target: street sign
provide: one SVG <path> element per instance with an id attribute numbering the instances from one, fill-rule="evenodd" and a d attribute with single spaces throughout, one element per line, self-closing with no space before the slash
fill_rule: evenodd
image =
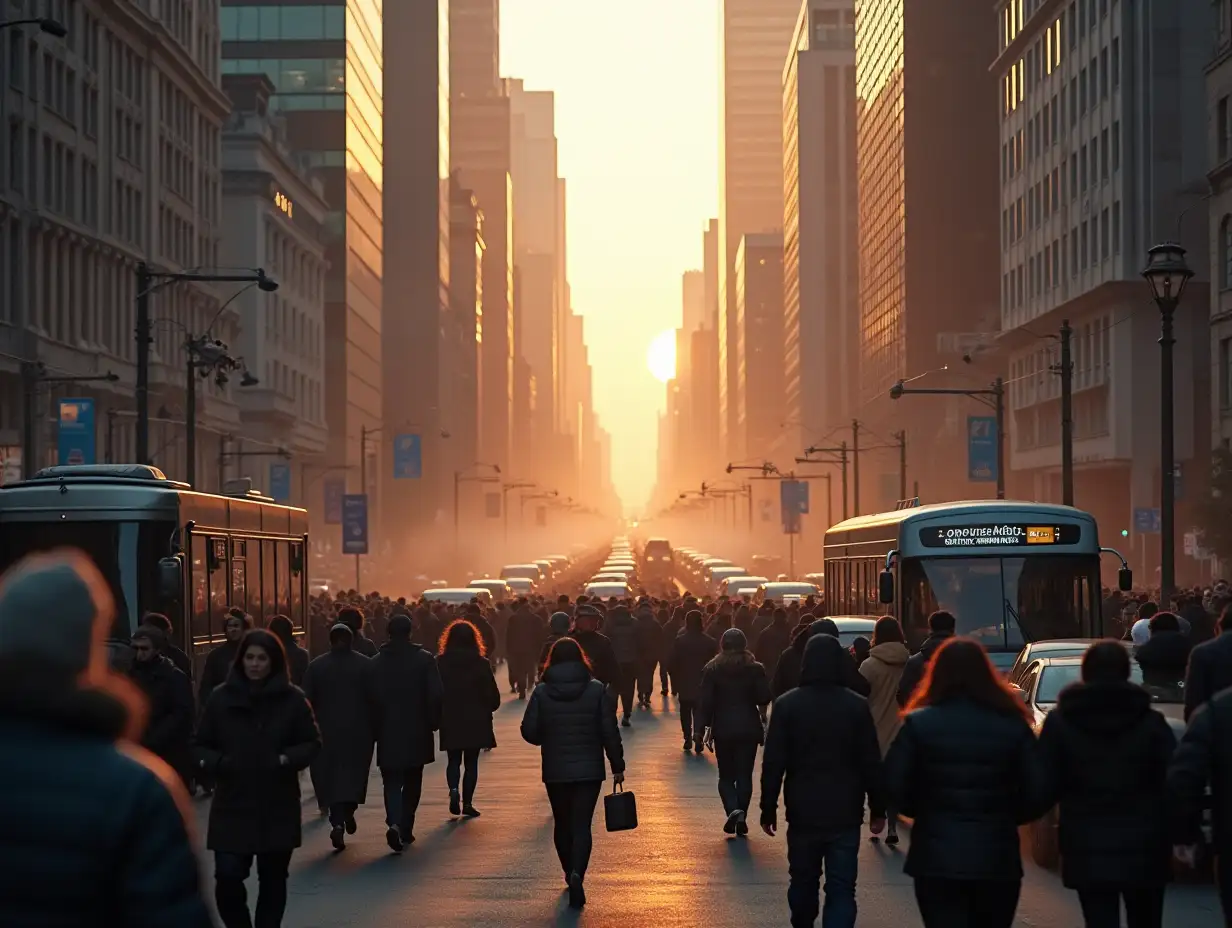
<path id="1" fill-rule="evenodd" d="M 346 555 L 363 555 L 368 553 L 368 511 L 367 504 L 368 498 L 366 494 L 345 494 L 342 499 L 342 553 Z"/>
<path id="2" fill-rule="evenodd" d="M 285 503 L 291 500 L 291 486 L 292 478 L 290 465 L 286 463 L 270 463 L 269 468 L 269 494 L 275 501 Z"/>
<path id="3" fill-rule="evenodd" d="M 393 446 L 394 459 L 393 464 L 395 479 L 420 479 L 422 475 L 422 452 L 421 439 L 418 434 L 401 434 L 396 437 Z"/>
<path id="4" fill-rule="evenodd" d="M 59 400 L 58 409 L 59 430 L 58 435 L 58 464 L 63 465 L 96 464 L 95 404 L 93 399 L 85 398 L 67 398 Z"/>
<path id="5" fill-rule="evenodd" d="M 485 496 L 485 514 L 487 519 L 500 519 L 502 510 L 502 497 L 500 493 L 487 493 Z"/>
<path id="6" fill-rule="evenodd" d="M 346 482 L 344 478 L 326 478 L 323 483 L 323 499 L 324 523 L 333 525 L 341 524 L 343 520 L 343 498 L 345 494 Z"/>
<path id="7" fill-rule="evenodd" d="M 1134 532 L 1141 534 L 1159 533 L 1161 529 L 1161 510 L 1157 508 L 1134 508 L 1133 513 Z"/>
<path id="8" fill-rule="evenodd" d="M 997 470 L 997 421 L 995 417 L 987 416 L 968 416 L 967 423 L 968 447 L 968 479 L 973 482 L 996 482 L 998 477 Z"/>
<path id="9" fill-rule="evenodd" d="M 808 506 L 808 481 L 782 480 L 780 484 L 780 515 L 784 534 L 798 534 L 801 529 L 801 515 L 807 512 Z"/>

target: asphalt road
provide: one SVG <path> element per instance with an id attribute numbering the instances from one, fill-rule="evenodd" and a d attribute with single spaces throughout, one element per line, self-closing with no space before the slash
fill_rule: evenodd
<path id="1" fill-rule="evenodd" d="M 713 755 L 684 755 L 674 709 L 657 696 L 652 711 L 639 711 L 624 734 L 629 786 L 637 795 L 640 826 L 636 831 L 609 835 L 603 831 L 601 809 L 597 812 L 595 849 L 587 879 L 588 904 L 581 914 L 569 911 L 551 837 L 551 817 L 539 775 L 539 752 L 522 741 L 517 731 L 524 703 L 508 695 L 495 723 L 499 748 L 482 756 L 476 804 L 483 816 L 471 821 L 453 821 L 448 814 L 443 759 L 427 769 L 414 846 L 401 856 L 391 854 L 386 845 L 379 773 L 374 770 L 366 804 L 358 815 L 359 830 L 342 853 L 334 853 L 311 795 L 305 797 L 305 842 L 292 861 L 286 928 L 511 928 L 579 925 L 588 928 L 739 928 L 789 925 L 784 838 L 769 839 L 756 828 L 748 839 L 727 838 L 720 829 L 724 818 L 716 789 Z M 901 871 L 910 832 L 904 832 L 904 843 L 895 851 L 868 841 L 862 847 L 858 891 L 859 925 L 871 928 L 903 928 L 920 924 L 910 880 Z M 1028 862 L 1016 926 L 1082 928 L 1076 897 L 1053 876 Z M 1210 886 L 1173 886 L 1169 891 L 1165 928 L 1217 928 L 1221 923 L 1217 899 Z M 203 829 L 207 804 L 198 803 Z"/>

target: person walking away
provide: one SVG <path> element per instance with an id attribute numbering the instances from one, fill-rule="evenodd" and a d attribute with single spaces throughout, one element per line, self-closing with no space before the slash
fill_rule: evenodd
<path id="1" fill-rule="evenodd" d="M 857 911 L 855 895 L 860 835 L 867 795 L 873 833 L 881 831 L 885 820 L 881 749 L 869 703 L 844 685 L 844 650 L 836 638 L 819 634 L 806 643 L 800 685 L 774 702 L 762 762 L 761 795 L 761 828 L 771 838 L 776 834 L 778 797 L 786 777 L 785 800 L 790 881 L 788 895 L 792 928 L 812 928 L 818 915 L 821 876 L 826 875 L 824 928 L 855 928 Z"/>
<path id="2" fill-rule="evenodd" d="M 267 629 L 278 637 L 283 646 L 287 661 L 289 677 L 292 684 L 298 687 L 302 686 L 304 677 L 310 660 L 307 650 L 301 647 L 295 639 L 293 625 L 287 616 L 279 614 L 272 617 L 267 624 Z"/>
<path id="3" fill-rule="evenodd" d="M 662 629 L 654 614 L 652 604 L 646 599 L 639 605 L 636 619 L 637 641 L 637 695 L 639 705 L 644 709 L 650 709 L 653 690 L 655 668 L 659 661 L 662 648 Z"/>
<path id="4" fill-rule="evenodd" d="M 486 646 L 479 631 L 469 621 L 454 621 L 443 635 L 437 664 L 442 685 L 440 733 L 440 749 L 447 754 L 446 780 L 449 791 L 450 815 L 471 818 L 481 815 L 472 804 L 477 784 L 480 752 L 496 748 L 492 716 L 500 708 L 501 695 L 486 653 Z M 465 764 L 465 776 L 460 772 Z"/>
<path id="5" fill-rule="evenodd" d="M 671 677 L 679 702 L 679 714 L 684 743 L 683 748 L 687 753 L 692 745 L 695 754 L 702 755 L 705 729 L 702 719 L 700 707 L 703 671 L 719 650 L 713 639 L 704 632 L 702 613 L 695 609 L 686 614 L 684 631 L 672 642 L 672 649 L 668 659 Z"/>
<path id="6" fill-rule="evenodd" d="M 593 678 L 582 648 L 570 637 L 554 643 L 542 681 L 533 691 L 521 723 L 521 735 L 527 743 L 541 748 L 542 777 L 551 806 L 554 823 L 554 845 L 568 885 L 570 906 L 576 910 L 585 904 L 584 880 L 592 851 L 592 818 L 606 775 L 604 763 L 605 754 L 616 785 L 625 782 L 625 763 L 614 698 L 602 682 Z"/>
<path id="7" fill-rule="evenodd" d="M 1232 629 L 1232 607 L 1225 605 L 1216 624 L 1216 637 L 1193 648 L 1190 654 L 1184 685 L 1185 718 L 1187 722 L 1198 708 L 1206 703 L 1217 693 L 1232 686 L 1232 634 L 1228 634 Z"/>
<path id="8" fill-rule="evenodd" d="M 373 670 L 370 659 L 353 650 L 354 635 L 350 625 L 339 621 L 330 631 L 330 651 L 313 660 L 305 673 L 304 691 L 312 706 L 321 732 L 323 747 L 311 766 L 310 773 L 319 804 L 328 810 L 331 842 L 336 851 L 345 849 L 345 834 L 355 834 L 357 827 L 355 816 L 358 806 L 365 803 L 372 757 L 374 738 L 378 722 L 378 699 L 374 693 Z"/>
<path id="9" fill-rule="evenodd" d="M 1130 655 L 1118 641 L 1101 641 L 1086 651 L 1082 663 L 1082 681 L 1062 689 L 1055 709 L 1046 717 L 1038 743 L 1049 799 L 1058 803 L 1061 874 L 1065 885 L 1078 892 L 1087 928 L 1120 928 L 1120 912 L 1123 899 L 1129 928 L 1161 928 L 1166 884 L 1171 874 L 1171 847 L 1167 814 L 1167 768 L 1177 742 L 1167 721 L 1153 708 L 1147 691 L 1130 682 Z"/>
<path id="10" fill-rule="evenodd" d="M 863 636 L 857 636 L 853 641 L 850 649 L 850 653 L 855 662 L 857 669 L 866 661 L 870 653 L 871 645 L 869 639 Z"/>
<path id="11" fill-rule="evenodd" d="M 927 668 L 933 656 L 942 645 L 956 634 L 956 620 L 952 613 L 940 609 L 930 615 L 928 621 L 929 634 L 917 653 L 913 654 L 906 664 L 901 678 L 897 698 L 899 705 L 904 707 L 910 702 L 915 691 L 923 679 Z"/>
<path id="12" fill-rule="evenodd" d="M 229 609 L 225 615 L 223 624 L 224 642 L 212 649 L 206 656 L 199 685 L 197 701 L 197 712 L 202 711 L 214 689 L 224 684 L 234 663 L 240 640 L 253 625 L 251 617 L 239 609 Z M 210 796 L 214 787 L 208 770 L 196 770 L 194 777 L 204 796 Z"/>
<path id="13" fill-rule="evenodd" d="M 715 752 L 719 778 L 719 792 L 727 819 L 724 825 L 724 833 L 746 836 L 748 832 L 746 817 L 752 799 L 754 770 L 758 746 L 764 741 L 763 711 L 772 699 L 764 668 L 748 650 L 744 633 L 733 627 L 724 632 L 720 644 L 720 653 L 706 665 L 702 675 L 700 712 L 706 732 L 707 745 Z"/>
<path id="14" fill-rule="evenodd" d="M 674 686 L 670 671 L 670 659 L 675 640 L 684 629 L 684 622 L 687 612 L 681 605 L 670 609 L 670 615 L 663 624 L 660 639 L 661 646 L 659 662 L 659 672 L 661 691 L 661 696 L 679 695 Z"/>
<path id="15" fill-rule="evenodd" d="M 479 635 L 484 647 L 484 652 L 494 670 L 496 664 L 495 658 L 496 638 L 495 629 L 485 616 L 483 609 L 478 602 L 472 602 L 467 609 L 466 618 L 475 628 Z"/>
<path id="16" fill-rule="evenodd" d="M 0 786 L 7 810 L 0 827 L 0 855 L 5 873 L 0 885 L 0 922 L 7 928 L 84 925 L 208 928 L 213 924 L 201 887 L 199 862 L 192 849 L 189 796 L 163 760 L 139 746 L 144 701 L 136 686 L 110 668 L 106 638 L 115 618 L 114 599 L 96 566 L 79 552 L 65 550 L 30 556 L 16 563 L 0 580 Z"/>
<path id="17" fill-rule="evenodd" d="M 165 614 L 154 612 L 147 612 L 144 617 L 141 624 L 157 628 L 163 633 L 165 644 L 161 653 L 192 682 L 193 676 L 192 661 L 183 650 L 174 643 L 174 635 L 172 623 Z"/>
<path id="18" fill-rule="evenodd" d="M 1150 639 L 1144 644 L 1135 648 L 1135 657 L 1142 670 L 1144 683 L 1148 685 L 1172 687 L 1185 679 L 1192 644 L 1186 635 L 1182 632 L 1178 617 L 1171 612 L 1160 612 L 1150 619 Z"/>
<path id="19" fill-rule="evenodd" d="M 571 636 L 583 650 L 594 678 L 614 689 L 619 678 L 619 667 L 610 638 L 600 632 L 599 628 L 606 614 L 603 606 L 590 602 L 579 604 L 575 613 L 573 630 Z"/>
<path id="20" fill-rule="evenodd" d="M 908 704 L 901 729 L 884 760 L 888 803 L 914 820 L 911 845 L 903 872 L 914 878 L 916 899 L 925 928 L 1009 928 L 1013 924 L 1023 876 L 1017 827 L 1040 816 L 1047 807 L 1047 796 L 1027 706 L 998 675 L 978 641 L 953 637 L 936 647 L 922 680 Z"/>
<path id="21" fill-rule="evenodd" d="M 737 628 L 745 634 L 746 640 L 751 641 L 752 639 L 754 616 L 753 612 L 749 605 L 748 598 L 744 597 L 736 609 L 733 623 L 733 627 Z"/>
<path id="22" fill-rule="evenodd" d="M 786 611 L 781 608 L 775 608 L 771 614 L 770 621 L 752 640 L 752 651 L 765 668 L 768 678 L 773 681 L 776 676 L 779 661 L 783 653 L 791 644 L 791 636 L 787 621 Z"/>
<path id="23" fill-rule="evenodd" d="M 286 907 L 288 870 L 293 851 L 302 844 L 299 772 L 310 765 L 322 745 L 312 710 L 303 692 L 288 681 L 285 653 L 278 638 L 264 629 L 249 630 L 239 644 L 234 665 L 225 685 L 214 690 L 204 710 L 194 744 L 199 768 L 213 772 L 217 785 L 210 809 L 206 847 L 215 854 L 215 902 L 224 928 L 279 928 Z M 255 917 L 250 919 L 245 885 L 255 857 L 259 886 Z"/>
<path id="24" fill-rule="evenodd" d="M 373 692 L 377 710 L 377 765 L 382 777 L 387 829 L 386 838 L 391 849 L 397 854 L 415 841 L 414 824 L 422 792 L 424 767 L 435 761 L 433 733 L 440 728 L 443 699 L 443 686 L 437 662 L 432 652 L 411 641 L 412 627 L 409 619 L 397 615 L 388 624 L 389 641 L 383 645 L 372 663 Z"/>
<path id="25" fill-rule="evenodd" d="M 543 631 L 539 621 L 530 609 L 526 600 L 521 599 L 509 621 L 509 641 L 508 656 L 511 678 L 519 698 L 524 700 L 529 690 L 533 688 L 535 664 L 543 638 Z"/>
<path id="26" fill-rule="evenodd" d="M 549 621 L 549 634 L 542 646 L 537 664 L 536 679 L 540 679 L 546 666 L 548 656 L 552 647 L 557 640 L 568 636 L 571 619 L 567 613 L 557 612 L 552 615 Z"/>
<path id="27" fill-rule="evenodd" d="M 897 701 L 900 680 L 910 656 L 900 624 L 894 616 L 884 616 L 876 622 L 868 658 L 859 667 L 859 671 L 869 685 L 868 704 L 876 730 L 881 757 L 885 757 L 901 726 L 900 708 Z M 887 816 L 886 845 L 895 846 L 900 842 L 897 831 L 897 816 L 891 809 Z"/>
<path id="28" fill-rule="evenodd" d="M 614 655 L 618 665 L 618 673 L 615 685 L 618 692 L 623 713 L 621 723 L 624 728 L 630 726 L 638 668 L 638 637 L 637 626 L 626 605 L 620 604 L 609 611 L 604 627 L 611 642 Z"/>
<path id="29" fill-rule="evenodd" d="M 783 650 L 775 664 L 775 673 L 771 682 L 771 694 L 776 699 L 798 685 L 803 662 L 803 653 L 808 641 L 813 635 L 821 632 L 822 626 L 814 622 L 807 625 L 795 627 L 791 632 L 791 645 Z"/>
<path id="30" fill-rule="evenodd" d="M 164 655 L 165 640 L 162 631 L 154 626 L 141 625 L 133 634 L 131 641 L 135 658 L 128 675 L 146 697 L 148 708 L 146 727 L 141 739 L 142 746 L 159 757 L 178 773 L 186 786 L 191 780 L 191 751 L 195 712 L 191 681 Z"/>
<path id="31" fill-rule="evenodd" d="M 364 613 L 361 608 L 354 606 L 341 609 L 338 614 L 338 622 L 347 626 L 351 629 L 353 635 L 352 642 L 352 649 L 357 653 L 369 658 L 375 657 L 378 649 L 374 642 L 369 639 L 364 635 L 365 619 Z"/>

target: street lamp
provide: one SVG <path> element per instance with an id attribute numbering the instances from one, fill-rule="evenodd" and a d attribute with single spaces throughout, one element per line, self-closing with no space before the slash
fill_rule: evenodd
<path id="1" fill-rule="evenodd" d="M 0 21 L 0 29 L 28 25 L 37 25 L 41 32 L 57 38 L 65 38 L 69 31 L 63 24 L 56 20 L 48 18 L 27 18 L 7 21 Z"/>
<path id="2" fill-rule="evenodd" d="M 186 463 L 186 480 L 190 486 L 195 485 L 196 455 L 196 381 L 198 376 L 203 379 L 213 376 L 216 384 L 222 388 L 229 380 L 228 373 L 242 370 L 241 387 L 256 386 L 260 382 L 244 365 L 242 359 L 231 356 L 227 346 L 219 340 L 202 336 L 186 338 L 184 346 L 187 359 L 185 409 Z"/>
<path id="3" fill-rule="evenodd" d="M 1161 539 L 1161 580 L 1160 603 L 1166 609 L 1174 590 L 1175 572 L 1175 461 L 1173 414 L 1174 407 L 1173 348 L 1175 341 L 1173 330 L 1174 315 L 1188 281 L 1195 275 L 1185 260 L 1186 250 L 1178 244 L 1169 242 L 1156 245 L 1148 251 L 1148 262 L 1141 274 L 1151 286 L 1153 297 L 1161 315 L 1161 394 L 1160 425 L 1161 453 L 1160 521 Z"/>

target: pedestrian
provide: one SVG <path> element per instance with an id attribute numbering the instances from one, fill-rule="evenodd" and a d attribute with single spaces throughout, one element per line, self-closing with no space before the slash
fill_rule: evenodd
<path id="1" fill-rule="evenodd" d="M 484 651 L 493 669 L 495 668 L 496 633 L 492 625 L 485 616 L 482 608 L 478 602 L 473 602 L 467 607 L 466 618 L 476 629 L 484 646 Z"/>
<path id="2" fill-rule="evenodd" d="M 198 705 L 204 708 L 213 689 L 225 683 L 233 666 L 240 642 L 246 632 L 253 627 L 252 618 L 241 610 L 233 609 L 226 613 L 223 625 L 225 641 L 211 650 L 206 658 L 202 673 L 198 694 Z"/>
<path id="3" fill-rule="evenodd" d="M 687 752 L 691 747 L 700 756 L 703 752 L 705 726 L 702 721 L 700 704 L 702 692 L 702 677 L 705 668 L 716 655 L 718 648 L 713 639 L 704 632 L 702 613 L 695 609 L 686 614 L 684 631 L 673 642 L 671 652 L 668 659 L 671 677 L 679 703 L 679 715 L 684 742 L 683 749 Z"/>
<path id="4" fill-rule="evenodd" d="M 521 723 L 521 734 L 526 742 L 541 748 L 542 775 L 554 818 L 554 844 L 568 885 L 570 906 L 576 910 L 585 904 L 584 881 L 592 849 L 592 819 L 606 775 L 604 763 L 605 754 L 616 785 L 625 782 L 625 765 L 621 736 L 617 726 L 615 700 L 602 682 L 593 678 L 584 651 L 572 638 L 565 638 L 553 644 L 543 681 L 534 689 Z"/>
<path id="5" fill-rule="evenodd" d="M 440 729 L 443 697 L 443 685 L 434 653 L 412 642 L 412 622 L 404 616 L 395 616 L 388 623 L 388 639 L 372 663 L 374 696 L 377 707 L 377 765 L 381 773 L 387 829 L 386 838 L 391 849 L 397 854 L 415 841 L 414 824 L 422 792 L 424 767 L 435 761 L 433 733 Z"/>
<path id="6" fill-rule="evenodd" d="M 195 716 L 194 698 L 190 681 L 165 655 L 165 638 L 161 630 L 151 625 L 141 625 L 133 632 L 131 643 L 135 657 L 127 676 L 141 689 L 147 701 L 148 716 L 140 744 L 164 761 L 179 774 L 186 786 L 190 782 L 192 765 L 192 740 Z"/>
<path id="7" fill-rule="evenodd" d="M 772 700 L 764 668 L 748 650 L 744 633 L 734 627 L 725 631 L 720 641 L 720 653 L 707 664 L 702 675 L 700 710 L 701 722 L 705 729 L 707 746 L 715 753 L 719 779 L 718 788 L 726 817 L 723 832 L 743 837 L 748 833 L 746 816 L 752 800 L 753 776 L 758 746 L 764 742 L 763 710 Z"/>
<path id="8" fill-rule="evenodd" d="M 508 635 L 509 639 L 508 650 L 509 672 L 519 699 L 524 700 L 534 685 L 534 676 L 537 660 L 544 636 L 543 628 L 539 620 L 531 610 L 528 601 L 520 598 L 509 622 Z"/>
<path id="9" fill-rule="evenodd" d="M 1050 799 L 1059 805 L 1059 835 L 1062 880 L 1067 887 L 1077 890 L 1087 928 L 1119 928 L 1122 899 L 1130 928 L 1161 928 L 1166 884 L 1170 877 L 1172 852 L 1167 814 L 1167 768 L 1177 742 L 1166 719 L 1152 707 L 1150 695 L 1141 687 L 1130 682 L 1130 655 L 1119 641 L 1101 641 L 1086 651 L 1082 661 L 1082 681 L 1062 689 L 1055 708 L 1046 717 L 1038 743 Z"/>
<path id="10" fill-rule="evenodd" d="M 1232 629 L 1232 606 L 1225 605 L 1216 624 L 1216 637 L 1193 648 L 1190 654 L 1184 685 L 1185 719 L 1188 720 L 1196 709 L 1207 702 L 1217 693 L 1232 686 L 1232 634 L 1228 634 Z"/>
<path id="11" fill-rule="evenodd" d="M 604 625 L 605 632 L 610 639 L 618 667 L 618 674 L 616 685 L 623 713 L 621 723 L 623 727 L 630 727 L 638 669 L 638 633 L 636 623 L 626 605 L 620 604 L 610 610 Z"/>
<path id="12" fill-rule="evenodd" d="M 206 847 L 215 854 L 215 905 L 225 928 L 276 928 L 281 925 L 287 901 L 288 868 L 293 852 L 302 843 L 299 771 L 309 766 L 322 744 L 306 694 L 289 682 L 285 654 L 278 638 L 264 629 L 248 630 L 237 648 L 235 663 L 224 685 L 214 690 L 204 710 L 195 743 L 199 768 L 213 772 L 217 786 L 210 808 Z M 250 918 L 245 885 L 255 857 L 259 886 L 254 920 Z"/>
<path id="13" fill-rule="evenodd" d="M 892 616 L 884 616 L 876 621 L 868 659 L 859 666 L 859 671 L 869 684 L 868 704 L 876 729 L 881 756 L 885 758 L 901 726 L 900 708 L 897 701 L 900 680 L 910 656 L 900 623 Z M 900 842 L 897 831 L 897 816 L 891 808 L 887 815 L 886 845 L 895 846 Z"/>
<path id="14" fill-rule="evenodd" d="M 771 689 L 774 699 L 798 685 L 802 666 L 803 652 L 808 640 L 818 634 L 825 634 L 838 640 L 840 632 L 835 622 L 828 618 L 821 618 L 813 621 L 795 634 L 791 647 L 781 655 Z M 855 659 L 849 650 L 844 649 L 847 658 L 842 662 L 842 669 L 844 684 L 858 694 L 865 697 L 869 696 L 869 683 L 860 674 Z"/>
<path id="15" fill-rule="evenodd" d="M 863 636 L 857 636 L 853 641 L 850 649 L 850 653 L 854 660 L 858 669 L 867 659 L 869 655 L 871 646 L 869 639 Z"/>
<path id="16" fill-rule="evenodd" d="M 587 602 L 579 604 L 575 612 L 573 633 L 570 637 L 582 648 L 595 679 L 615 689 L 615 684 L 619 677 L 619 668 L 610 638 L 598 631 L 605 616 L 604 607 L 595 603 Z"/>
<path id="17" fill-rule="evenodd" d="M 1036 818 L 1045 811 L 1047 799 L 1028 710 L 1021 698 L 1000 678 L 978 641 L 952 637 L 932 649 L 932 658 L 906 709 L 903 725 L 884 761 L 888 803 L 914 820 L 911 845 L 903 872 L 914 878 L 916 899 L 925 928 L 973 926 L 980 928 L 1010 928 L 1014 920 L 1023 875 L 1017 827 Z"/>
<path id="18" fill-rule="evenodd" d="M 147 612 L 142 620 L 142 625 L 152 626 L 160 630 L 163 634 L 165 644 L 161 653 L 167 658 L 191 681 L 193 677 L 192 661 L 183 650 L 174 643 L 174 636 L 172 623 L 165 614 L 156 612 Z"/>
<path id="19" fill-rule="evenodd" d="M 913 654 L 906 664 L 901 676 L 897 700 L 900 706 L 906 706 L 910 701 L 916 689 L 924 678 L 927 667 L 936 651 L 956 633 L 956 620 L 952 613 L 944 610 L 939 610 L 932 613 L 928 619 L 929 633 L 917 653 Z"/>
<path id="20" fill-rule="evenodd" d="M 761 797 L 761 827 L 768 836 L 776 835 L 778 798 L 784 779 L 790 881 L 788 895 L 793 928 L 812 928 L 818 915 L 822 873 L 826 876 L 824 924 L 827 928 L 853 928 L 857 921 L 856 890 L 860 834 L 867 795 L 872 831 L 879 834 L 885 822 L 881 750 L 868 702 L 851 691 L 844 683 L 844 650 L 836 638 L 820 634 L 807 641 L 799 686 L 776 700 L 771 715 L 762 762 Z"/>
<path id="21" fill-rule="evenodd" d="M 446 780 L 449 791 L 450 815 L 471 818 L 481 815 L 472 804 L 477 784 L 480 752 L 496 748 L 492 716 L 500 708 L 501 695 L 486 653 L 486 646 L 477 628 L 468 621 L 458 620 L 449 626 L 443 636 L 437 661 L 442 687 L 440 734 L 440 749 L 447 754 Z M 464 763 L 465 775 L 460 774 Z"/>
<path id="22" fill-rule="evenodd" d="M 297 687 L 302 686 L 304 677 L 310 660 L 308 652 L 298 644 L 295 638 L 293 626 L 290 620 L 287 616 L 279 614 L 271 617 L 267 625 L 268 630 L 277 636 L 283 645 L 287 660 L 290 682 Z"/>
<path id="23" fill-rule="evenodd" d="M 364 632 L 365 622 L 365 616 L 361 607 L 351 606 L 340 610 L 337 618 L 338 622 L 347 626 L 351 629 L 353 636 L 351 648 L 357 653 L 369 658 L 375 657 L 378 649 L 375 643 L 365 636 Z"/>
<path id="24" fill-rule="evenodd" d="M 193 852 L 188 795 L 163 761 L 135 743 L 140 740 L 144 698 L 132 683 L 110 669 L 105 641 L 116 615 L 110 588 L 93 563 L 75 550 L 27 556 L 0 578 L 0 789 L 6 811 L 0 831 L 0 922 L 7 928 L 84 925 L 208 928 L 213 924 L 200 884 L 200 863 Z"/>
<path id="25" fill-rule="evenodd" d="M 662 629 L 654 614 L 650 600 L 645 600 L 639 605 L 636 620 L 637 642 L 637 696 L 639 706 L 643 709 L 651 709 L 655 668 L 659 661 L 662 648 Z"/>
<path id="26" fill-rule="evenodd" d="M 536 678 L 540 679 L 547 662 L 547 658 L 554 643 L 561 638 L 568 636 L 571 619 L 566 612 L 557 612 L 552 615 L 549 621 L 549 634 L 542 646 L 537 664 Z"/>
<path id="27" fill-rule="evenodd" d="M 675 640 L 683 630 L 687 611 L 681 605 L 669 609 L 669 616 L 662 626 L 662 633 L 660 638 L 661 646 L 659 665 L 659 673 L 661 689 L 661 696 L 678 695 L 671 678 L 670 667 L 670 659 Z"/>
<path id="28" fill-rule="evenodd" d="M 353 650 L 354 634 L 350 625 L 340 621 L 330 631 L 330 651 L 313 660 L 305 673 L 304 691 L 314 710 L 321 733 L 323 746 L 310 771 L 319 806 L 326 809 L 331 828 L 330 838 L 335 851 L 345 849 L 345 834 L 355 834 L 357 827 L 355 816 L 358 806 L 365 803 L 377 724 L 379 699 L 374 692 L 373 666 L 369 658 Z"/>
<path id="29" fill-rule="evenodd" d="M 1144 683 L 1157 686 L 1174 687 L 1185 679 L 1192 644 L 1186 635 L 1182 632 L 1178 616 L 1170 612 L 1159 612 L 1150 619 L 1150 638 L 1146 643 L 1135 648 L 1135 656 L 1142 671 Z"/>
<path id="30" fill-rule="evenodd" d="M 773 681 L 776 677 L 779 661 L 783 653 L 791 644 L 791 633 L 787 623 L 787 612 L 780 607 L 775 607 L 770 615 L 770 620 L 752 640 L 752 651 L 763 664 L 769 679 Z"/>

